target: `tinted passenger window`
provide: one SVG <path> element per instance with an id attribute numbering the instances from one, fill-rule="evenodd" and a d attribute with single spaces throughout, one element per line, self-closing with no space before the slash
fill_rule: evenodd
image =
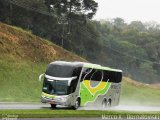
<path id="1" fill-rule="evenodd" d="M 95 87 L 102 81 L 103 77 L 103 71 L 99 70 L 96 70 L 92 75 L 90 81 L 91 79 L 90 84 L 90 86 L 93 87 Z"/>
<path id="2" fill-rule="evenodd" d="M 90 68 L 84 68 L 82 74 L 81 78 L 81 82 L 84 80 L 90 80 L 92 75 L 95 71 L 94 69 Z"/>

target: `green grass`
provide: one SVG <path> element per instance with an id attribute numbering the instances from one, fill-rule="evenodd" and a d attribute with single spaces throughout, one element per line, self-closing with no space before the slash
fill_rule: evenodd
<path id="1" fill-rule="evenodd" d="M 160 106 L 160 89 L 153 88 L 148 85 L 134 84 L 130 83 L 132 82 L 128 82 L 125 80 L 129 78 L 125 78 L 123 82 L 122 83 L 121 99 L 120 104 L 129 105 L 143 105 L 156 106 Z"/>
<path id="2" fill-rule="evenodd" d="M 18 115 L 18 118 L 55 118 L 72 117 L 93 117 L 91 118 L 98 117 L 102 117 L 102 115 L 117 115 L 123 117 L 121 118 L 126 118 L 128 114 L 129 115 L 147 115 L 145 116 L 150 115 L 160 115 L 160 113 L 156 112 L 134 112 L 118 111 L 99 111 L 91 110 L 93 111 L 85 110 L 77 110 L 79 111 L 71 110 L 47 110 L 44 109 L 40 110 L 0 110 L 0 118 L 1 118 L 5 115 Z"/>
<path id="3" fill-rule="evenodd" d="M 20 62 L 19 61 L 15 62 L 11 61 L 13 62 L 8 61 L 0 60 L 0 81 L 1 85 L 0 90 L 0 101 L 4 101 L 21 102 L 21 101 L 26 102 L 31 102 L 40 101 L 39 98 L 40 98 L 41 90 L 41 83 L 38 82 L 38 78 L 39 74 L 44 73 L 44 71 L 46 66 L 47 65 L 43 63 L 39 63 L 25 62 L 26 61 Z"/>

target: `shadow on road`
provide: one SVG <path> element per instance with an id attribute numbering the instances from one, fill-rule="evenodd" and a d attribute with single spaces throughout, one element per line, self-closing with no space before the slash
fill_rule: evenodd
<path id="1" fill-rule="evenodd" d="M 57 108 L 45 107 L 41 107 L 41 109 L 45 109 L 54 110 L 73 110 L 72 107 L 59 106 L 55 107 Z"/>

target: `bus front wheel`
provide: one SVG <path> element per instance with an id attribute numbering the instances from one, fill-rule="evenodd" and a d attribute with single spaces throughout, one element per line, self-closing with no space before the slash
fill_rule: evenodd
<path id="1" fill-rule="evenodd" d="M 51 108 L 56 108 L 56 104 L 51 104 Z"/>
<path id="2" fill-rule="evenodd" d="M 81 100 L 77 99 L 74 106 L 72 107 L 75 111 L 76 110 L 80 107 L 80 101 Z"/>

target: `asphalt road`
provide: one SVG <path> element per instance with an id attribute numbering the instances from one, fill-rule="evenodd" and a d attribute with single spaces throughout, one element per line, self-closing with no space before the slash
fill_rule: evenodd
<path id="1" fill-rule="evenodd" d="M 50 105 L 49 104 L 33 103 L 0 103 L 0 109 L 50 109 Z M 127 111 L 159 111 L 160 113 L 160 105 L 159 107 L 145 106 L 130 106 L 120 105 L 118 106 L 109 108 L 108 110 L 115 110 L 122 111 L 120 110 Z M 92 107 L 88 108 L 89 107 L 80 107 L 79 110 L 101 110 L 100 108 L 94 107 L 96 108 Z M 61 110 L 70 109 L 72 108 L 69 108 L 61 106 L 57 106 L 56 110 L 57 109 L 63 109 Z"/>
<path id="2" fill-rule="evenodd" d="M 46 108 L 50 108 L 50 105 L 48 104 L 34 103 L 16 103 L 12 102 L 14 103 L 8 102 L 10 103 L 0 103 L 0 109 L 39 109 Z"/>

